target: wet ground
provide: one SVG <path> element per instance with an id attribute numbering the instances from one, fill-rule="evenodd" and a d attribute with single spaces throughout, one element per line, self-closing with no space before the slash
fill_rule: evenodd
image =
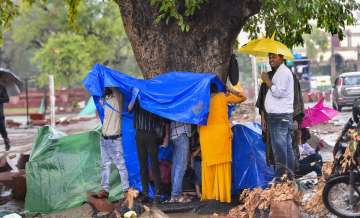
<path id="1" fill-rule="evenodd" d="M 315 140 L 323 139 L 327 145 L 322 151 L 322 153 L 324 160 L 331 160 L 332 158 L 331 151 L 336 139 L 341 131 L 342 127 L 351 116 L 351 109 L 346 107 L 343 112 L 339 113 L 333 120 L 326 124 L 319 125 L 310 129 L 315 137 Z M 8 131 L 12 146 L 10 152 L 5 152 L 3 142 L 0 138 L 0 156 L 1 156 L 7 153 L 25 152 L 29 153 L 35 136 L 39 127 L 30 127 L 32 128 L 23 127 L 21 128 L 9 128 Z M 58 125 L 57 128 L 61 131 L 71 134 L 92 129 L 99 125 L 99 121 L 95 118 L 94 119 L 68 125 Z M 256 113 L 253 108 L 253 104 L 249 103 L 237 108 L 234 115 L 235 120 L 240 120 L 243 122 L 254 120 L 256 117 Z M 8 210 L 10 211 L 21 212 L 23 209 L 23 203 L 11 201 L 7 204 L 0 206 L 0 211 Z M 188 212 L 188 213 L 167 214 L 171 217 L 178 218 L 205 217 L 209 217 L 209 215 L 200 216 L 200 215 Z M 13 119 L 16 121 L 27 121 L 22 117 L 7 117 L 7 119 Z M 79 214 L 79 209 L 74 209 L 72 214 Z M 306 104 L 306 108 L 315 104 L 314 103 L 310 104 Z M 331 105 L 326 102 L 327 107 Z M 304 217 L 310 217 L 305 215 L 304 215 Z"/>

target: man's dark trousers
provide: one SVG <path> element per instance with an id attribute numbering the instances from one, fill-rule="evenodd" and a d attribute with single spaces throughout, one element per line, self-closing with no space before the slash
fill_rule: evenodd
<path id="1" fill-rule="evenodd" d="M 156 196 L 160 194 L 160 185 L 161 183 L 159 166 L 158 159 L 158 144 L 159 140 L 155 133 L 140 130 L 136 130 L 136 141 L 137 147 L 138 157 L 140 164 L 140 171 L 143 194 L 148 196 L 149 192 L 148 189 L 149 181 L 150 183 L 148 168 L 148 157 L 150 154 L 152 172 L 154 176 L 154 183 L 156 192 Z"/>

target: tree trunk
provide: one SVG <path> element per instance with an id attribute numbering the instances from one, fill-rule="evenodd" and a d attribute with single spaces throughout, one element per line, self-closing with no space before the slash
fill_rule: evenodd
<path id="1" fill-rule="evenodd" d="M 121 13 L 125 29 L 132 45 L 137 62 L 145 78 L 147 79 L 159 74 L 170 71 L 205 72 L 216 73 L 225 82 L 228 69 L 230 58 L 235 40 L 241 29 L 248 18 L 257 13 L 260 9 L 260 0 L 210 0 L 206 3 L 192 16 L 187 19 L 190 26 L 190 32 L 182 32 L 174 20 L 170 20 L 167 25 L 163 20 L 158 24 L 154 23 L 158 13 L 158 8 L 150 6 L 150 0 L 117 0 Z"/>

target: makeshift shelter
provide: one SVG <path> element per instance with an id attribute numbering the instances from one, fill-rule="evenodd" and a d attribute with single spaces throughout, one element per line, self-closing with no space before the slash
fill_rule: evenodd
<path id="1" fill-rule="evenodd" d="M 158 76 L 151 80 L 139 80 L 100 65 L 95 65 L 84 81 L 84 85 L 93 97 L 101 119 L 103 118 L 103 108 L 99 101 L 105 87 L 117 87 L 124 95 L 122 118 L 122 134 L 122 141 L 126 166 L 128 170 L 130 186 L 142 191 L 135 140 L 135 131 L 133 125 L 133 114 L 128 112 L 126 108 L 131 96 L 132 86 L 140 89 L 138 97 L 141 107 L 163 117 L 182 122 L 197 124 L 206 124 L 210 97 L 210 84 L 215 83 L 221 91 L 223 87 L 221 82 L 214 74 L 170 73 Z M 25 207 L 28 212 L 51 212 L 79 206 L 86 200 L 86 192 L 90 191 L 95 192 L 100 188 L 100 133 L 96 130 L 68 136 L 60 135 L 54 130 L 49 127 L 43 127 L 39 131 L 35 141 L 30 159 L 26 167 L 27 179 L 27 193 Z M 272 174 L 267 171 L 263 172 L 266 168 L 265 147 L 261 138 L 261 131 L 258 124 L 246 124 L 233 127 L 234 134 L 233 145 L 233 187 L 235 192 L 244 187 L 250 187 L 263 186 Z M 113 170 L 111 180 L 110 200 L 120 199 L 121 192 L 117 170 Z M 158 159 L 163 160 L 171 160 L 171 147 L 160 149 Z"/>

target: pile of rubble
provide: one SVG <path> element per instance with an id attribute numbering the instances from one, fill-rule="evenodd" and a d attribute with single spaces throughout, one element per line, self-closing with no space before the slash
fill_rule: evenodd
<path id="1" fill-rule="evenodd" d="M 325 162 L 323 165 L 323 176 L 318 181 L 314 189 L 305 194 L 299 189 L 297 184 L 293 182 L 288 182 L 272 185 L 270 188 L 264 189 L 257 188 L 252 190 L 244 190 L 240 196 L 241 205 L 231 210 L 227 216 L 229 218 L 240 218 L 263 217 L 289 217 L 289 213 L 291 213 L 291 217 L 299 217 L 304 214 L 310 215 L 316 215 L 316 217 L 326 217 L 329 215 L 329 211 L 324 207 L 322 200 L 322 194 L 325 183 L 325 179 L 331 174 L 332 164 L 331 162 Z"/>
<path id="2" fill-rule="evenodd" d="M 11 189 L 11 196 L 4 196 L 0 195 L 0 204 L 4 204 L 13 199 L 20 201 L 24 201 L 26 193 L 26 180 L 25 167 L 26 163 L 29 159 L 29 154 L 11 153 L 6 154 L 0 157 L 0 184 L 8 189 Z"/>
<path id="3" fill-rule="evenodd" d="M 265 216 L 263 214 L 270 210 L 270 214 L 275 213 L 281 218 L 281 213 L 289 213 L 289 211 L 283 208 L 286 207 L 292 211 L 293 211 L 294 215 L 300 215 L 299 205 L 301 201 L 302 197 L 302 193 L 298 189 L 296 185 L 292 182 L 283 182 L 285 183 L 273 184 L 270 188 L 264 189 L 258 188 L 251 190 L 245 189 L 240 196 L 240 202 L 244 202 L 241 205 L 229 211 L 228 217 L 233 218 L 250 218 L 257 214 L 261 216 Z"/>

